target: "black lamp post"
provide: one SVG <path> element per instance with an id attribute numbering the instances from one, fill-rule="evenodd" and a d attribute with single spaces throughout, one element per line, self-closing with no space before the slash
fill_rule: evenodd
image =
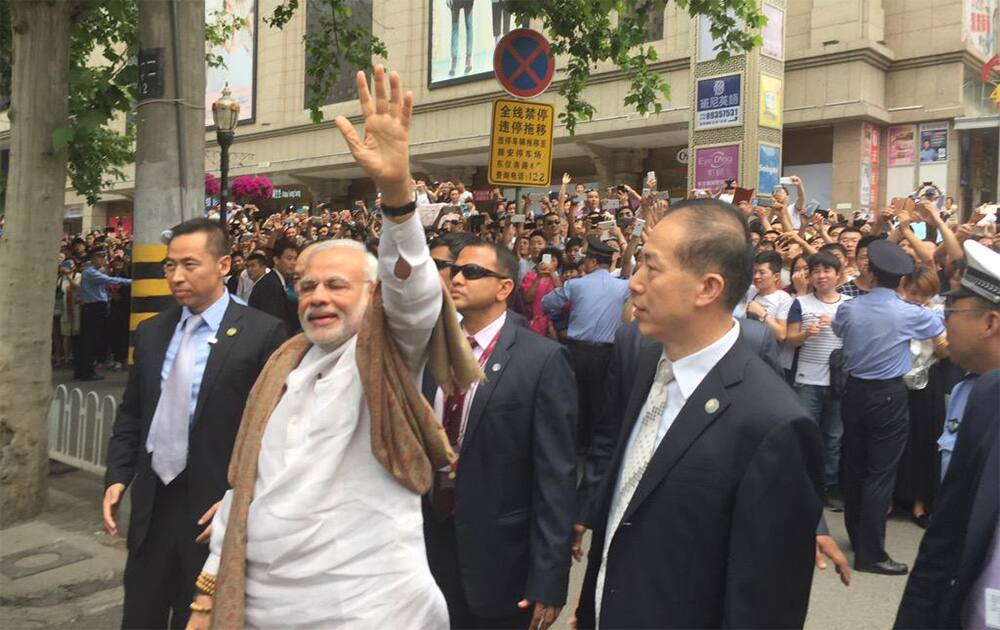
<path id="1" fill-rule="evenodd" d="M 219 214 L 224 230 L 226 226 L 229 192 L 228 186 L 229 150 L 234 138 L 234 131 L 238 123 L 240 106 L 238 102 L 231 97 L 231 93 L 226 82 L 220 98 L 213 103 L 212 110 L 220 151 L 221 186 L 220 193 L 220 210 Z"/>

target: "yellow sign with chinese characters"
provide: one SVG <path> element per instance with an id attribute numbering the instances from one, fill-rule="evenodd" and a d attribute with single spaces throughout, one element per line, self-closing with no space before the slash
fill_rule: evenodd
<path id="1" fill-rule="evenodd" d="M 547 104 L 505 99 L 499 99 L 494 102 L 493 110 L 488 181 L 491 185 L 546 187 L 551 185 L 552 140 L 553 136 L 554 106 Z"/>
<path id="2" fill-rule="evenodd" d="M 991 95 L 991 99 L 1000 107 L 1000 84 L 994 90 Z"/>

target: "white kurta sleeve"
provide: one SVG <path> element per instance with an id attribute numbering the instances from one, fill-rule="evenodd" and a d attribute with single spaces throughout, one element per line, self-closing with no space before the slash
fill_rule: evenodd
<path id="1" fill-rule="evenodd" d="M 223 544 L 232 498 L 233 490 L 230 489 L 226 491 L 219 508 L 214 515 L 212 522 L 212 531 L 209 544 L 210 553 L 203 567 L 202 571 L 211 575 L 217 575 L 221 558 Z"/>
<path id="2" fill-rule="evenodd" d="M 379 248 L 379 277 L 382 283 L 383 302 L 390 330 L 411 370 L 415 372 L 422 367 L 431 333 L 440 313 L 442 297 L 442 288 L 439 274 L 430 256 L 422 225 L 415 213 L 408 221 L 399 224 L 386 220 L 383 225 Z M 396 278 L 395 267 L 400 256 L 413 268 L 406 279 Z"/>

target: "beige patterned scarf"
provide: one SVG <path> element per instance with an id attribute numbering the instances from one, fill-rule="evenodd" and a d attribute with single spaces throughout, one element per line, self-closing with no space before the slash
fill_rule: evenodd
<path id="1" fill-rule="evenodd" d="M 391 335 L 385 319 L 380 287 L 376 287 L 357 338 L 357 362 L 371 419 L 371 444 L 373 455 L 403 486 L 418 494 L 425 494 L 431 487 L 433 471 L 457 460 L 441 424 L 419 390 Z M 248 510 L 252 501 L 262 440 L 269 418 L 284 393 L 286 377 L 298 364 L 312 345 L 302 333 L 286 342 L 270 357 L 249 395 L 231 458 L 228 476 L 233 495 L 227 524 L 213 605 L 212 628 L 240 630 L 244 627 L 246 533 Z M 432 334 L 428 351 L 428 366 L 438 383 L 449 392 L 456 386 L 465 389 L 484 377 L 461 330 L 454 305 L 447 291 L 442 287 L 443 301 L 442 310 Z"/>

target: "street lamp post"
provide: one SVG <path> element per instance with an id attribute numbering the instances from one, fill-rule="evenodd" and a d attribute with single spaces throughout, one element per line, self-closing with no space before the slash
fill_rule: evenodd
<path id="1" fill-rule="evenodd" d="M 234 138 L 234 133 L 239 117 L 239 103 L 231 97 L 231 93 L 226 82 L 220 98 L 213 103 L 212 108 L 213 117 L 216 128 L 217 140 L 220 147 L 220 168 L 221 172 L 220 209 L 219 214 L 224 230 L 226 226 L 229 193 L 228 186 L 229 150 Z"/>

